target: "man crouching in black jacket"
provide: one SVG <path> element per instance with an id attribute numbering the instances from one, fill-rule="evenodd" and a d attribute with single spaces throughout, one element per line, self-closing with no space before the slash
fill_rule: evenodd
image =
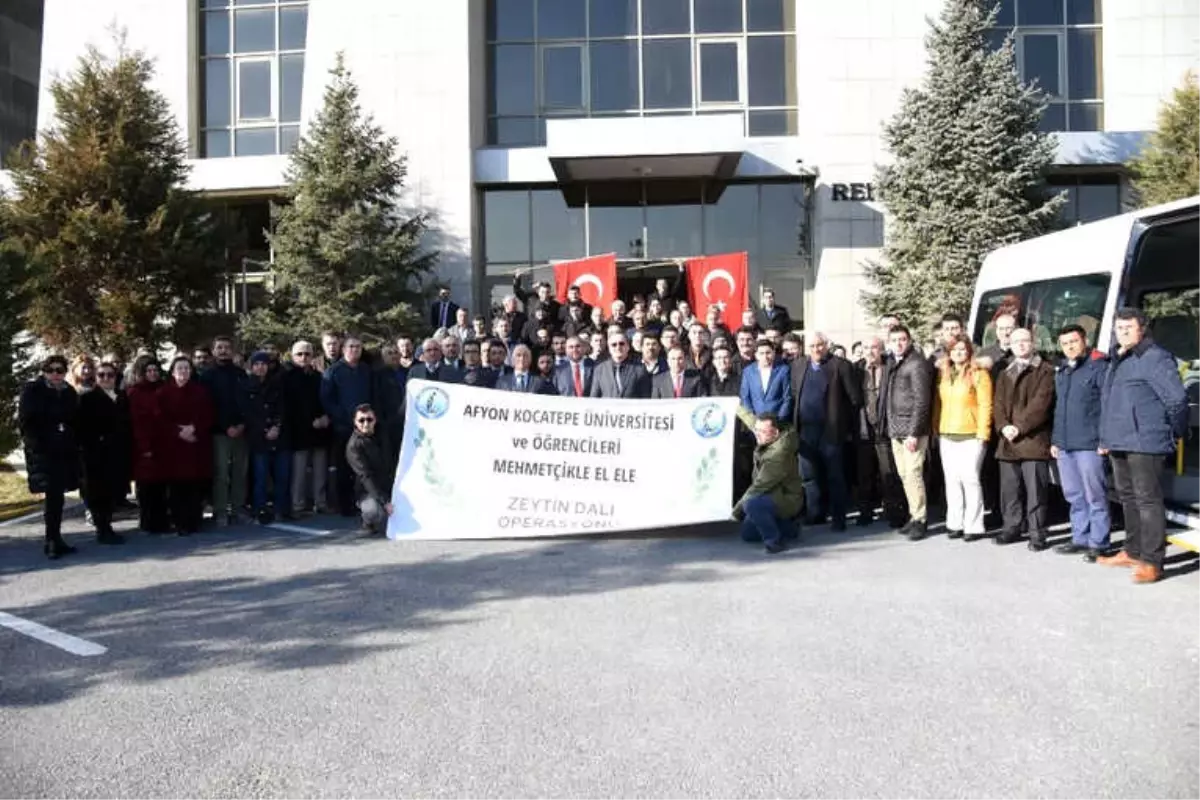
<path id="1" fill-rule="evenodd" d="M 380 438 L 375 435 L 377 417 L 371 405 L 363 404 L 356 407 L 353 420 L 354 430 L 347 445 L 346 460 L 355 476 L 355 489 L 362 520 L 362 529 L 367 536 L 385 536 L 387 519 L 393 513 L 393 507 L 389 499 L 392 480 L 386 448 Z"/>

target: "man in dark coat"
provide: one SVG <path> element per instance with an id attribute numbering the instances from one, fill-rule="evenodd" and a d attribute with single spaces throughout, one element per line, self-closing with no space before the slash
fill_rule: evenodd
<path id="1" fill-rule="evenodd" d="M 370 366 L 362 361 L 362 341 L 356 337 L 348 336 L 342 343 L 342 358 L 329 367 L 322 376 L 321 399 L 325 413 L 330 417 L 334 436 L 334 455 L 337 460 L 336 484 L 339 512 L 344 516 L 355 516 L 354 487 L 354 475 L 345 461 L 346 446 L 353 431 L 354 409 L 363 404 L 371 404 L 377 385 L 376 377 Z"/>
<path id="2" fill-rule="evenodd" d="M 451 301 L 449 286 L 440 286 L 437 299 L 430 307 L 429 324 L 431 329 L 448 328 L 455 324 L 459 305 Z"/>
<path id="3" fill-rule="evenodd" d="M 521 344 L 515 347 L 512 354 L 513 368 L 512 372 L 498 376 L 494 388 L 499 391 L 517 392 L 550 395 L 558 395 L 552 381 L 537 374 L 532 369 L 533 358 L 531 349 L 527 345 Z"/>
<path id="4" fill-rule="evenodd" d="M 385 445 L 376 434 L 377 417 L 369 404 L 362 404 L 355 409 L 353 420 L 355 428 L 347 443 L 346 461 L 355 479 L 355 493 L 364 531 L 369 536 L 386 536 L 387 518 L 394 512 L 390 500 L 393 476 L 389 465 L 392 460 Z"/>
<path id="5" fill-rule="evenodd" d="M 758 327 L 764 331 L 773 328 L 785 334 L 790 333 L 792 329 L 792 321 L 787 308 L 776 304 L 774 290 L 766 287 L 762 293 L 762 307 L 755 312 L 755 321 Z"/>
<path id="6" fill-rule="evenodd" d="M 1030 330 L 1019 328 L 1011 334 L 1012 359 L 1000 374 L 995 389 L 993 407 L 994 428 L 999 435 L 997 458 L 1000 467 L 1001 501 L 1004 528 L 994 541 L 998 544 L 1012 544 L 1028 533 L 1030 550 L 1040 551 L 1046 548 L 1046 510 L 1054 399 L 1054 368 L 1034 351 L 1033 338 Z"/>
<path id="7" fill-rule="evenodd" d="M 879 405 L 883 413 L 882 424 L 892 447 L 893 457 L 909 508 L 909 521 L 899 532 L 914 541 L 922 539 L 927 535 L 926 498 L 923 471 L 932 428 L 933 391 L 933 373 L 927 361 L 913 345 L 910 332 L 903 325 L 895 325 L 889 333 L 889 348 L 891 355 Z"/>
<path id="8" fill-rule="evenodd" d="M 584 355 L 585 350 L 582 338 L 572 335 L 567 339 L 566 346 L 567 360 L 556 368 L 554 378 L 555 387 L 560 395 L 566 397 L 589 397 L 596 364 L 591 358 Z"/>
<path id="9" fill-rule="evenodd" d="M 704 397 L 708 395 L 708 388 L 706 382 L 698 370 L 690 370 L 686 368 L 686 353 L 681 346 L 675 345 L 667 353 L 668 370 L 652 377 L 651 399 L 671 399 Z"/>
<path id="10" fill-rule="evenodd" d="M 880 403 L 887 380 L 888 363 L 884 357 L 886 347 L 881 337 L 873 336 L 864 341 L 864 361 L 857 368 L 863 401 L 859 413 L 859 428 L 856 443 L 857 496 L 859 512 L 857 524 L 863 528 L 873 521 L 875 508 L 882 506 L 883 513 L 891 528 L 898 529 L 905 525 L 908 518 L 905 496 L 896 472 L 891 444 L 883 425 L 884 416 Z"/>
<path id="11" fill-rule="evenodd" d="M 253 466 L 253 511 L 260 524 L 271 524 L 276 515 L 291 517 L 290 474 L 292 456 L 286 399 L 280 377 L 270 375 L 271 359 L 268 353 L 259 350 L 251 358 L 251 375 L 242 392 L 243 418 L 246 423 L 246 438 Z M 268 479 L 273 487 L 273 510 L 267 506 L 267 491 Z"/>
<path id="12" fill-rule="evenodd" d="M 524 269 L 515 271 L 513 279 L 513 291 L 517 298 L 522 302 L 529 317 L 533 318 L 539 309 L 544 309 L 545 313 L 542 318 L 549 325 L 555 325 L 559 321 L 561 306 L 553 297 L 551 285 L 545 281 L 534 284 L 532 293 L 524 289 L 521 284 L 521 277 L 530 270 Z"/>
<path id="13" fill-rule="evenodd" d="M 282 373 L 283 394 L 286 399 L 284 427 L 289 431 L 292 451 L 291 478 L 291 515 L 299 515 L 308 508 L 306 486 L 311 489 L 314 513 L 321 514 L 326 513 L 328 466 L 327 454 L 332 438 L 329 419 L 320 402 L 321 373 L 313 367 L 315 355 L 313 345 L 306 341 L 299 341 L 293 344 L 291 354 L 292 366 Z"/>
<path id="14" fill-rule="evenodd" d="M 589 396 L 595 398 L 614 398 L 631 399 L 648 397 L 649 393 L 648 379 L 644 370 L 630 358 L 629 340 L 624 333 L 610 329 L 607 341 L 610 360 L 597 366 L 594 376 Z"/>
<path id="15" fill-rule="evenodd" d="M 104 362 L 96 370 L 96 388 L 80 397 L 78 434 L 82 455 L 86 496 L 100 544 L 123 544 L 124 538 L 113 531 L 112 518 L 119 501 L 124 499 L 128 490 L 128 476 L 131 471 L 132 445 L 132 428 L 129 402 L 124 392 L 116 388 L 119 371 L 112 362 Z"/>
<path id="16" fill-rule="evenodd" d="M 1117 342 L 1105 374 L 1101 400 L 1100 450 L 1111 459 L 1114 485 L 1123 508 L 1126 530 L 1124 550 L 1112 556 L 1102 558 L 1097 562 L 1107 566 L 1132 568 L 1134 583 L 1153 583 L 1161 578 L 1166 543 L 1165 508 L 1159 474 L 1164 456 L 1175 451 L 1176 441 L 1187 436 L 1189 416 L 1188 400 L 1174 357 L 1150 338 L 1146 320 L 1140 311 L 1128 308 L 1117 311 L 1114 327 Z"/>
<path id="17" fill-rule="evenodd" d="M 448 383 L 462 383 L 461 372 L 444 361 L 441 342 L 435 338 L 428 338 L 423 342 L 421 355 L 422 363 L 414 364 L 408 373 L 408 381 L 416 379 Z"/>
<path id="18" fill-rule="evenodd" d="M 61 530 L 65 493 L 79 488 L 79 462 L 76 433 L 78 414 L 78 394 L 66 381 L 68 362 L 62 355 L 51 355 L 42 363 L 42 376 L 26 384 L 22 390 L 18 407 L 18 422 L 23 442 L 29 492 L 44 495 L 45 553 L 52 560 L 75 551 L 62 537 Z"/>
<path id="19" fill-rule="evenodd" d="M 211 496 L 214 512 L 214 521 L 219 528 L 237 522 L 246 501 L 248 452 L 244 436 L 244 421 L 241 416 L 240 395 L 247 381 L 247 373 L 233 362 L 234 351 L 232 338 L 218 335 L 213 341 L 212 349 L 215 362 L 212 367 L 196 377 L 210 392 L 215 416 L 211 433 L 214 464 Z"/>

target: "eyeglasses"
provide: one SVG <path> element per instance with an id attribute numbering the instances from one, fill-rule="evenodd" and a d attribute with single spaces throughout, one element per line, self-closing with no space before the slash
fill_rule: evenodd
<path id="1" fill-rule="evenodd" d="M 622 348 L 628 346 L 628 342 L 622 341 L 614 341 L 608 343 L 609 348 Z"/>
<path id="2" fill-rule="evenodd" d="M 67 370 L 65 367 L 59 366 L 49 366 L 44 369 L 44 372 L 48 374 L 60 374 L 58 375 L 66 374 Z"/>
<path id="3" fill-rule="evenodd" d="M 114 379 L 117 375 L 113 372 L 109 371 L 101 371 L 97 373 L 97 379 Z"/>
<path id="4" fill-rule="evenodd" d="M 375 417 L 356 417 L 356 423 L 361 424 L 366 424 L 373 423 L 376 421 Z"/>
<path id="5" fill-rule="evenodd" d="M 293 353 L 293 358 L 305 357 L 309 357 L 313 355 L 312 351 L 298 351 Z"/>

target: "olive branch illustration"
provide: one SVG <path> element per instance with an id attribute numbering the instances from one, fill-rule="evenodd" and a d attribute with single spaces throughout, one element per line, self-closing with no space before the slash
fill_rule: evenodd
<path id="1" fill-rule="evenodd" d="M 708 493 L 712 483 L 719 473 L 720 464 L 721 460 L 717 449 L 713 446 L 700 461 L 695 473 L 694 496 L 697 500 L 703 499 Z"/>
<path id="2" fill-rule="evenodd" d="M 455 488 L 452 482 L 444 476 L 436 452 L 433 441 L 424 428 L 419 428 L 413 440 L 418 462 L 425 482 L 434 493 L 446 497 L 454 496 Z"/>

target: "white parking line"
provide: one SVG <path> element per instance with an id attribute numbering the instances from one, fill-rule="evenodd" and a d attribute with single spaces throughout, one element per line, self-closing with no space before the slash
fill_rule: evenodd
<path id="1" fill-rule="evenodd" d="M 0 611 L 0 627 L 8 628 L 78 656 L 89 657 L 101 655 L 107 652 L 107 648 L 103 646 Z"/>
<path id="2" fill-rule="evenodd" d="M 333 534 L 336 531 L 330 530 L 323 530 L 308 528 L 302 526 L 285 523 L 272 523 L 265 526 L 267 528 L 313 536 L 325 536 Z"/>

